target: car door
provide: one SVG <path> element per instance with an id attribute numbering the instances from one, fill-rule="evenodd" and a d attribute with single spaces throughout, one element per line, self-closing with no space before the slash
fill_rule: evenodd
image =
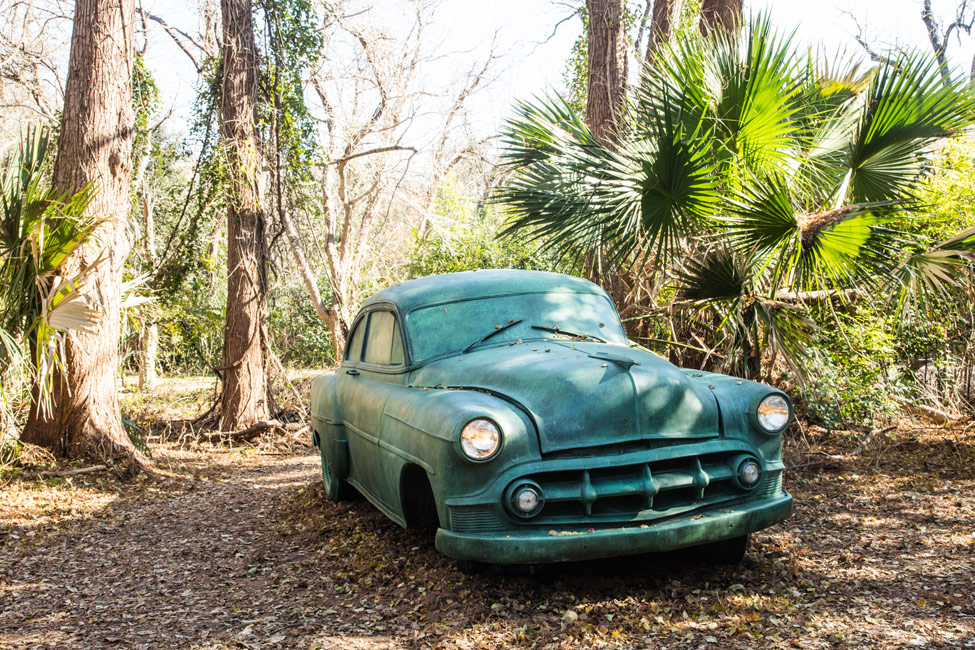
<path id="1" fill-rule="evenodd" d="M 345 359 L 339 370 L 338 395 L 341 404 L 349 442 L 350 469 L 349 480 L 376 505 L 396 519 L 399 508 L 396 483 L 390 479 L 380 447 L 380 435 L 383 411 L 388 399 L 398 391 L 404 390 L 405 375 L 402 340 L 398 320 L 390 307 L 380 306 L 364 313 L 356 321 L 350 336 Z"/>

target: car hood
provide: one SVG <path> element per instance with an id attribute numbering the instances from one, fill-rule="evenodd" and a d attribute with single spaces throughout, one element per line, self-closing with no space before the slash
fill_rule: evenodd
<path id="1" fill-rule="evenodd" d="M 640 440 L 707 438 L 718 436 L 718 411 L 715 398 L 705 383 L 694 379 L 670 363 L 648 352 L 609 344 L 541 340 L 487 347 L 432 362 L 417 371 L 413 379 L 414 385 L 480 389 L 502 396 L 524 408 L 536 423 L 542 453 Z"/>

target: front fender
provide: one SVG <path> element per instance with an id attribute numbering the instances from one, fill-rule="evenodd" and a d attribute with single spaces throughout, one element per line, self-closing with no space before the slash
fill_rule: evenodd
<path id="1" fill-rule="evenodd" d="M 451 497 L 476 493 L 491 483 L 496 475 L 514 465 L 540 458 L 536 433 L 531 422 L 525 414 L 513 405 L 499 398 L 479 391 L 417 387 L 410 389 L 400 398 L 387 402 L 383 417 L 381 446 L 407 462 L 421 466 L 427 473 L 443 520 L 445 500 Z M 489 419 L 498 425 L 502 433 L 502 446 L 498 453 L 488 461 L 474 462 L 464 456 L 459 445 L 459 435 L 466 423 L 477 418 Z"/>
<path id="2" fill-rule="evenodd" d="M 712 373 L 701 373 L 700 381 L 706 382 L 712 390 L 719 405 L 724 433 L 725 437 L 747 440 L 756 446 L 760 454 L 767 462 L 777 465 L 781 464 L 782 434 L 770 435 L 759 428 L 755 416 L 759 402 L 767 396 L 773 394 L 780 394 L 788 400 L 788 396 L 779 390 L 761 383 L 745 380 L 730 376 Z"/>

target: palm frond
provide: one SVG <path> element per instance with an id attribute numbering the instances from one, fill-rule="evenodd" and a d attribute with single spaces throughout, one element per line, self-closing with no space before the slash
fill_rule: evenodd
<path id="1" fill-rule="evenodd" d="M 563 99 L 557 98 L 553 100 L 537 100 L 534 104 L 520 103 L 516 108 L 517 116 L 505 124 L 502 131 L 502 164 L 512 169 L 507 183 L 495 189 L 491 201 L 504 205 L 509 217 L 504 233 L 511 234 L 517 231 L 529 232 L 531 238 L 540 240 L 561 253 L 591 250 L 601 245 L 602 235 L 595 196 L 606 175 L 603 171 L 608 164 L 618 162 L 613 154 L 598 143 L 587 128 Z"/>
<path id="2" fill-rule="evenodd" d="M 760 179 L 755 178 L 739 187 L 725 203 L 727 214 L 719 219 L 723 227 L 716 236 L 727 239 L 730 246 L 741 255 L 754 255 L 763 268 L 769 264 L 775 264 L 775 278 L 781 277 L 780 269 L 787 269 L 794 263 L 801 234 L 791 191 L 785 179 L 779 175 L 773 174 Z"/>
<path id="3" fill-rule="evenodd" d="M 694 232 L 694 223 L 712 213 L 719 199 L 715 177 L 714 165 L 706 150 L 707 135 L 699 132 L 686 133 L 682 123 L 671 121 L 666 115 L 647 139 L 634 142 L 621 152 L 619 163 L 608 167 L 608 177 L 603 183 L 605 214 L 603 225 L 611 260 L 621 263 L 628 259 L 645 258 L 651 252 L 657 265 L 669 263 L 677 251 L 680 240 Z"/>
<path id="4" fill-rule="evenodd" d="M 896 201 L 859 204 L 799 217 L 801 248 L 794 262 L 793 287 L 797 289 L 832 289 L 874 285 L 891 272 L 901 244 L 895 233 L 884 226 L 891 221 L 890 212 L 899 205 Z"/>
<path id="5" fill-rule="evenodd" d="M 20 343 L 11 333 L 0 327 L 0 373 L 13 366 L 16 366 L 24 356 L 24 352 Z M 2 387 L 0 387 L 0 394 L 2 394 Z"/>
<path id="6" fill-rule="evenodd" d="M 679 308 L 696 310 L 696 323 L 705 324 L 710 321 L 702 316 L 710 313 L 713 332 L 723 341 L 723 355 L 726 370 L 737 374 L 748 375 L 746 360 L 758 350 L 767 348 L 774 354 L 781 356 L 797 375 L 801 376 L 803 359 L 815 330 L 815 324 L 804 315 L 800 307 L 765 297 L 757 290 L 762 281 L 749 257 L 739 256 L 728 247 L 719 246 L 709 250 L 703 257 L 689 259 L 678 275 L 677 295 Z"/>
<path id="7" fill-rule="evenodd" d="M 762 324 L 766 339 L 766 344 L 773 354 L 780 355 L 797 378 L 802 378 L 806 375 L 804 360 L 808 357 L 817 329 L 816 323 L 795 305 L 773 300 L 761 299 L 755 303 L 755 316 Z"/>
<path id="8" fill-rule="evenodd" d="M 911 313 L 910 307 L 929 298 L 941 297 L 960 287 L 962 283 L 962 274 L 966 266 L 975 262 L 975 227 L 968 229 L 945 241 L 939 243 L 927 250 L 914 252 L 905 259 L 890 276 L 895 289 L 894 293 L 898 307 L 903 314 Z"/>
<path id="9" fill-rule="evenodd" d="M 666 119 L 656 125 L 649 137 L 628 144 L 619 154 L 601 147 L 563 101 L 557 99 L 534 106 L 522 105 L 519 118 L 504 127 L 505 161 L 513 170 L 508 182 L 496 190 L 491 200 L 504 205 L 509 216 L 505 233 L 528 232 L 562 254 L 593 253 L 603 255 L 609 265 L 626 265 L 651 250 L 661 263 L 672 255 L 679 239 L 687 234 L 691 221 L 710 212 L 717 200 L 713 168 L 704 148 L 708 139 L 697 132 L 685 133 L 681 124 Z"/>
<path id="10" fill-rule="evenodd" d="M 712 155 L 729 165 L 739 160 L 755 169 L 776 169 L 788 167 L 796 151 L 792 137 L 799 112 L 794 98 L 800 91 L 801 81 L 792 46 L 793 35 L 779 35 L 766 17 L 759 17 L 741 36 L 718 34 L 704 41 L 695 40 L 683 41 L 663 48 L 656 58 L 644 68 L 640 84 L 635 92 L 634 117 L 636 133 L 649 128 L 665 119 L 682 123 L 686 132 L 700 131 L 711 135 Z"/>
<path id="11" fill-rule="evenodd" d="M 93 307 L 86 304 L 78 289 L 85 276 L 96 264 L 89 264 L 73 274 L 65 274 L 65 263 L 92 235 L 100 222 L 87 211 L 97 191 L 92 183 L 75 193 L 57 193 L 48 186 L 44 158 L 50 144 L 50 132 L 43 128 L 28 127 L 25 131 L 17 148 L 6 161 L 0 179 L 0 331 L 5 332 L 4 346 L 15 335 L 19 346 L 24 347 L 29 339 L 32 343 L 31 372 L 39 390 L 37 394 L 42 409 L 49 410 L 54 368 L 64 368 L 64 337 L 73 331 L 90 331 L 97 315 Z"/>
<path id="12" fill-rule="evenodd" d="M 849 168 L 851 176 L 850 195 L 852 202 L 863 202 L 912 199 L 922 171 L 926 150 L 937 140 L 954 134 L 971 124 L 975 118 L 975 93 L 965 79 L 943 81 L 938 63 L 931 55 L 911 54 L 881 63 L 869 86 L 864 103 L 858 110 L 858 122 L 850 153 Z"/>
<path id="13" fill-rule="evenodd" d="M 724 247 L 717 247 L 706 251 L 704 255 L 688 258 L 677 272 L 678 285 L 677 294 L 679 299 L 698 305 L 715 301 L 726 302 L 735 302 L 745 299 L 751 294 L 752 288 L 751 276 L 743 258 L 736 255 L 731 249 Z"/>

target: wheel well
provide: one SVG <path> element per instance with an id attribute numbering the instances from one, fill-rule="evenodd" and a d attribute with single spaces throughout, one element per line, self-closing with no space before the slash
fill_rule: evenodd
<path id="1" fill-rule="evenodd" d="M 406 523 L 408 527 L 431 525 L 437 525 L 439 521 L 436 500 L 428 476 L 422 468 L 416 465 L 409 465 L 404 468 L 401 477 L 401 496 Z"/>

